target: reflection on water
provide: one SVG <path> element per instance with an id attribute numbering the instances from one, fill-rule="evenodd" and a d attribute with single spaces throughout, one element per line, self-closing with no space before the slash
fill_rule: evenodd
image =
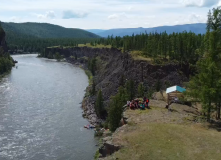
<path id="1" fill-rule="evenodd" d="M 14 59 L 18 60 L 17 69 L 15 67 L 12 71 L 11 74 L 2 79 L 0 83 L 0 160 L 20 159 L 29 160 L 88 160 L 92 159 L 96 149 L 95 145 L 96 142 L 93 136 L 93 130 L 89 131 L 82 128 L 88 122 L 82 118 L 82 111 L 79 104 L 82 100 L 84 95 L 84 91 L 88 83 L 87 77 L 82 70 L 67 63 L 60 63 L 50 60 L 34 58 L 37 56 L 35 55 L 26 55 L 24 56 L 14 56 Z"/>

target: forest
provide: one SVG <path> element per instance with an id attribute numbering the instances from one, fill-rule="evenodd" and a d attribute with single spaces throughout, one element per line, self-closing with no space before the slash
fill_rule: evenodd
<path id="1" fill-rule="evenodd" d="M 13 65 L 13 60 L 9 54 L 8 52 L 7 54 L 1 46 L 1 42 L 5 35 L 5 33 L 3 29 L 2 29 L 0 25 L 0 77 L 5 73 L 9 72 L 11 69 Z"/>
<path id="2" fill-rule="evenodd" d="M 166 32 L 160 33 L 155 32 L 129 36 L 120 37 L 116 37 L 110 36 L 107 38 L 101 38 L 93 42 L 92 41 L 93 45 L 99 44 L 110 45 L 116 48 L 122 48 L 123 52 L 138 51 L 142 51 L 142 56 L 151 58 L 155 61 L 163 60 L 166 61 L 170 60 L 171 61 L 176 61 L 180 63 L 184 63 L 195 64 L 202 56 L 204 52 L 208 51 L 208 40 L 209 32 L 205 35 L 200 34 L 196 35 L 195 33 L 189 32 L 183 31 L 185 32 L 179 33 L 167 34 Z"/>
<path id="3" fill-rule="evenodd" d="M 77 46 L 77 44 L 84 44 L 89 42 L 99 37 L 99 36 L 81 29 L 75 29 L 65 28 L 60 26 L 44 23 L 7 23 L 1 22 L 1 25 L 4 30 L 6 34 L 6 39 L 8 46 L 9 50 L 15 51 L 20 50 L 21 50 L 25 52 L 43 52 L 44 48 L 51 46 Z"/>
<path id="4" fill-rule="evenodd" d="M 15 51 L 17 50 L 21 50 L 25 52 L 37 52 L 41 53 L 44 52 L 44 49 L 50 46 L 69 46 L 74 47 L 79 45 L 77 44 L 84 44 L 89 42 L 93 39 L 89 38 L 50 38 L 43 38 L 45 39 L 40 38 L 26 37 L 25 38 L 21 37 L 7 37 L 8 46 L 9 50 Z"/>

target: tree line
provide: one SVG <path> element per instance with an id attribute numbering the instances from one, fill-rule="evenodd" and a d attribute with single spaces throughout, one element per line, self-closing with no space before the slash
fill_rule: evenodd
<path id="1" fill-rule="evenodd" d="M 14 51 L 21 50 L 25 52 L 37 52 L 41 53 L 44 52 L 44 49 L 51 46 L 62 46 L 77 47 L 79 43 L 80 44 L 85 44 L 91 41 L 93 39 L 89 38 L 44 38 L 26 37 L 22 38 L 18 37 L 7 37 L 8 49 Z"/>
<path id="2" fill-rule="evenodd" d="M 142 56 L 149 57 L 153 58 L 155 61 L 159 59 L 169 60 L 173 60 L 178 62 L 181 64 L 195 64 L 201 57 L 203 52 L 208 51 L 208 45 L 204 45 L 209 42 L 207 40 L 208 35 L 204 35 L 200 34 L 196 35 L 195 33 L 185 31 L 181 33 L 177 33 L 167 34 L 166 32 L 160 33 L 155 32 L 151 33 L 143 33 L 139 35 L 126 36 L 122 37 L 118 37 L 109 36 L 106 38 L 101 38 L 92 42 L 93 45 L 99 44 L 110 45 L 115 48 L 121 48 L 123 52 L 125 52 L 137 50 L 142 51 Z"/>

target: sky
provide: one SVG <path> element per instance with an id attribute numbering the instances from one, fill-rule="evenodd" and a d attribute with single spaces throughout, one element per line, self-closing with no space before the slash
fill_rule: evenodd
<path id="1" fill-rule="evenodd" d="M 159 26 L 169 26 L 182 24 L 201 23 L 205 23 L 207 19 L 207 14 L 210 9 L 221 5 L 221 0 L 0 0 L 0 21 L 7 22 L 17 22 L 15 23 L 32 22 L 49 23 L 59 25 L 68 28 L 95 29 L 129 28 L 135 28 L 140 27 L 147 28 Z"/>

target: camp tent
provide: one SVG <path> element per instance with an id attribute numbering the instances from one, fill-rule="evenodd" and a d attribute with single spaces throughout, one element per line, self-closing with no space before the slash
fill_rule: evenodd
<path id="1" fill-rule="evenodd" d="M 170 104 L 170 101 L 174 99 L 175 97 L 179 97 L 182 96 L 182 93 L 187 90 L 179 86 L 172 86 L 174 87 L 167 88 L 166 93 L 168 97 L 168 104 Z"/>

